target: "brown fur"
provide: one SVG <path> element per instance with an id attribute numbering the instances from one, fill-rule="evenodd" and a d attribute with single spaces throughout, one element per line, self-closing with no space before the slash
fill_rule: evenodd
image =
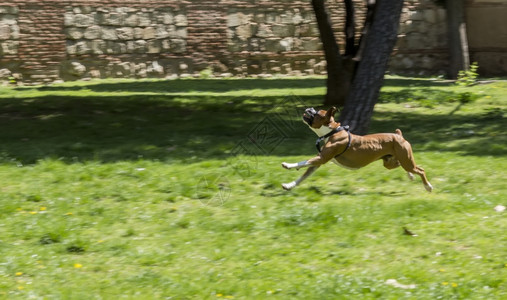
<path id="1" fill-rule="evenodd" d="M 410 143 L 404 139 L 401 130 L 396 129 L 395 133 L 380 133 L 367 135 L 363 136 L 351 134 L 350 147 L 344 152 L 349 142 L 349 136 L 347 132 L 343 130 L 331 136 L 322 149 L 320 154 L 312 158 L 307 161 L 307 166 L 316 167 L 326 163 L 334 158 L 342 166 L 353 169 L 357 169 L 365 166 L 377 160 L 382 159 L 384 167 L 388 169 L 393 169 L 400 166 L 412 177 L 411 173 L 419 175 L 428 191 L 432 191 L 432 187 L 427 179 L 424 170 L 416 165 Z M 340 123 L 334 121 L 333 115 L 337 109 L 332 108 L 327 111 L 321 109 L 314 117 L 311 127 L 318 129 L 322 126 L 333 128 L 340 126 Z M 315 168 L 306 172 L 298 183 L 311 174 Z"/>

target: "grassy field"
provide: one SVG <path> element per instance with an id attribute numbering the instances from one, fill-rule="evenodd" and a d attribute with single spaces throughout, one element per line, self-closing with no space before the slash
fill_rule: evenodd
<path id="1" fill-rule="evenodd" d="M 296 162 L 314 155 L 315 135 L 299 120 L 302 107 L 319 105 L 325 91 L 323 78 L 256 80 L 252 79 L 148 81 L 97 81 L 37 87 L 0 87 L 0 299 L 507 299 L 507 213 L 494 210 L 499 205 L 507 205 L 507 140 L 505 114 L 507 107 L 507 82 L 501 81 L 461 88 L 449 82 L 429 79 L 393 77 L 387 79 L 369 131 L 392 132 L 398 127 L 412 144 L 417 163 L 424 167 L 435 190 L 428 194 L 419 180 L 409 181 L 402 169 L 384 170 L 380 161 L 355 172 L 327 164 L 291 193 L 281 189 L 281 183 L 296 179 L 302 172 L 280 168 L 281 161 Z"/>

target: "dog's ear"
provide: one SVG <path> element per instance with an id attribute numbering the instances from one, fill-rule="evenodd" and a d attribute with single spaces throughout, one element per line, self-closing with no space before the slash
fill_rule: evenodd
<path id="1" fill-rule="evenodd" d="M 337 110 L 336 107 L 331 107 L 331 109 L 330 107 L 326 113 L 326 117 L 329 121 L 331 117 L 334 117 L 334 113 L 335 114 Z"/>

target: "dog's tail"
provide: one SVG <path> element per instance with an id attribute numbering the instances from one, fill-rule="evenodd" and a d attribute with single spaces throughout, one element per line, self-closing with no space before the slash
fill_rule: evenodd
<path id="1" fill-rule="evenodd" d="M 403 137 L 402 132 L 400 129 L 396 129 L 395 132 L 397 134 L 401 136 L 402 137 Z"/>

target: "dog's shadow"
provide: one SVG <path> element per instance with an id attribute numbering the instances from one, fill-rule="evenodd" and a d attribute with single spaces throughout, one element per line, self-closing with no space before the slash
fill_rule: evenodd
<path id="1" fill-rule="evenodd" d="M 353 192 L 341 190 L 336 190 L 338 191 L 331 192 L 331 194 L 336 195 L 341 195 L 360 196 L 369 195 L 373 197 L 377 196 L 396 197 L 402 197 L 407 195 L 407 193 L 402 191 L 372 191 L 374 190 L 368 191 L 360 191 L 362 190 L 357 191 L 353 191 Z"/>
<path id="2" fill-rule="evenodd" d="M 403 197 L 409 194 L 405 191 L 389 191 L 373 189 L 355 188 L 348 186 L 341 186 L 343 187 L 329 188 L 323 191 L 317 187 L 311 187 L 308 189 L 315 190 L 319 190 L 322 195 L 333 196 L 366 196 L 377 197 L 381 196 L 388 197 Z"/>
<path id="3" fill-rule="evenodd" d="M 308 194 L 315 196 L 364 196 L 369 195 L 372 197 L 377 197 L 381 196 L 388 197 L 402 197 L 407 195 L 408 193 L 404 191 L 392 191 L 360 189 L 355 189 L 349 186 L 333 187 L 307 186 L 309 187 L 299 187 L 294 190 L 290 191 L 283 190 L 280 186 L 272 184 L 266 184 L 262 189 L 259 195 L 266 197 L 278 197 L 286 195 L 292 193 L 301 194 L 299 193 Z"/>

